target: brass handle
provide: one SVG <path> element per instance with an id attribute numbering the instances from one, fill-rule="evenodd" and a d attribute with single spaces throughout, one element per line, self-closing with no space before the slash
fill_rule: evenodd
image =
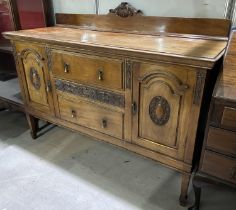
<path id="1" fill-rule="evenodd" d="M 102 128 L 106 128 L 107 126 L 107 120 L 106 119 L 102 119 Z"/>
<path id="2" fill-rule="evenodd" d="M 65 63 L 64 66 L 64 71 L 65 73 L 69 73 L 69 64 Z"/>
<path id="3" fill-rule="evenodd" d="M 46 86 L 46 90 L 47 92 L 51 92 L 51 85 L 50 81 L 48 81 Z"/>
<path id="4" fill-rule="evenodd" d="M 98 78 L 101 82 L 103 79 L 103 75 L 104 77 L 103 73 L 104 75 L 103 70 L 104 69 L 99 69 L 98 72 Z"/>
<path id="5" fill-rule="evenodd" d="M 235 179 L 236 177 L 236 167 L 234 167 L 233 169 L 232 167 L 231 175 L 231 179 Z"/>
<path id="6" fill-rule="evenodd" d="M 74 110 L 72 110 L 71 113 L 72 118 L 76 118 L 76 111 Z"/>
<path id="7" fill-rule="evenodd" d="M 136 102 L 133 102 L 132 105 L 132 111 L 133 115 L 135 115 L 137 111 L 137 106 Z"/>

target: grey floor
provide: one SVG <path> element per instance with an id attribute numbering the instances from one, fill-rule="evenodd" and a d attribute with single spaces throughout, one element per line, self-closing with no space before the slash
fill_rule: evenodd
<path id="1" fill-rule="evenodd" d="M 35 141 L 30 138 L 29 131 L 23 114 L 3 111 L 5 112 L 0 112 L 0 210 L 70 210 L 74 209 L 89 210 L 135 210 L 139 209 L 150 210 L 179 210 L 186 209 L 179 206 L 178 201 L 180 186 L 180 174 L 172 170 L 160 165 L 156 162 L 133 153 L 102 142 L 96 141 L 65 129 L 54 127 Z M 203 190 L 202 203 L 202 210 L 236 210 L 236 192 L 231 189 L 225 189 L 217 187 L 211 187 Z M 193 198 L 193 193 L 190 188 L 190 203 Z"/>

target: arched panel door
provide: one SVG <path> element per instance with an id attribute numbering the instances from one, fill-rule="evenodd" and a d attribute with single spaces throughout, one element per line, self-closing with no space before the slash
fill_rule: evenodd
<path id="1" fill-rule="evenodd" d="M 178 68 L 175 70 L 175 66 L 161 65 L 155 65 L 141 64 L 138 69 L 134 73 L 133 87 L 134 91 L 133 99 L 136 109 L 133 115 L 133 123 L 132 142 L 146 148 L 177 158 L 182 159 L 183 157 L 183 150 L 187 134 L 186 129 L 186 125 L 189 121 L 189 113 L 191 109 L 192 100 L 191 81 L 188 80 L 189 71 L 184 69 Z"/>
<path id="2" fill-rule="evenodd" d="M 52 102 L 51 87 L 49 77 L 47 70 L 46 61 L 44 55 L 44 48 L 37 45 L 33 45 L 29 48 L 28 44 L 27 47 L 23 44 L 17 42 L 16 47 L 18 61 L 20 61 L 20 67 L 23 69 L 21 77 L 24 85 L 25 85 L 25 93 L 27 102 L 27 106 L 32 107 L 41 111 L 45 112 L 49 112 L 53 109 Z"/>

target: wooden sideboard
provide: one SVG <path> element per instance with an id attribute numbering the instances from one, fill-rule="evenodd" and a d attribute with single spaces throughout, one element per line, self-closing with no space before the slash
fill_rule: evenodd
<path id="1" fill-rule="evenodd" d="M 193 181 L 193 185 L 195 192 L 195 205 L 189 209 L 194 210 L 198 210 L 200 205 L 201 189 L 205 184 L 219 184 L 228 185 L 236 188 L 236 56 L 236 31 L 233 31 L 232 33 L 224 63 L 224 67 L 222 72 L 219 76 L 218 80 L 216 84 L 212 99 L 205 136 L 199 167 L 194 176 Z"/>
<path id="2" fill-rule="evenodd" d="M 169 18 L 141 16 L 139 11 L 126 4 L 122 4 L 108 15 L 76 15 L 56 14 L 58 24 L 54 27 L 4 33 L 5 38 L 11 39 L 14 49 L 16 62 L 27 113 L 27 117 L 33 138 L 37 137 L 37 119 L 43 119 L 47 121 L 82 133 L 119 146 L 153 159 L 183 173 L 180 201 L 183 205 L 186 200 L 189 182 L 192 169 L 192 162 L 201 105 L 204 93 L 211 90 L 208 80 L 214 80 L 220 68 L 227 43 L 230 24 L 229 20 L 199 19 Z"/>

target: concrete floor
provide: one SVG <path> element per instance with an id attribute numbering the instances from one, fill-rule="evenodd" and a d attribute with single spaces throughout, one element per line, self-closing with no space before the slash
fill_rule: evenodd
<path id="1" fill-rule="evenodd" d="M 139 209 L 150 210 L 181 210 L 186 209 L 179 206 L 178 201 L 180 186 L 180 174 L 151 160 L 103 142 L 96 141 L 65 129 L 54 127 L 35 141 L 30 138 L 29 132 L 26 121 L 23 114 L 3 111 L 5 112 L 0 112 L 0 210 L 72 210 L 76 209 L 83 210 L 135 210 Z M 203 190 L 202 203 L 202 210 L 236 210 L 236 192 L 231 189 L 225 189 L 217 187 L 210 187 Z M 190 188 L 190 202 L 193 198 L 193 193 Z"/>

